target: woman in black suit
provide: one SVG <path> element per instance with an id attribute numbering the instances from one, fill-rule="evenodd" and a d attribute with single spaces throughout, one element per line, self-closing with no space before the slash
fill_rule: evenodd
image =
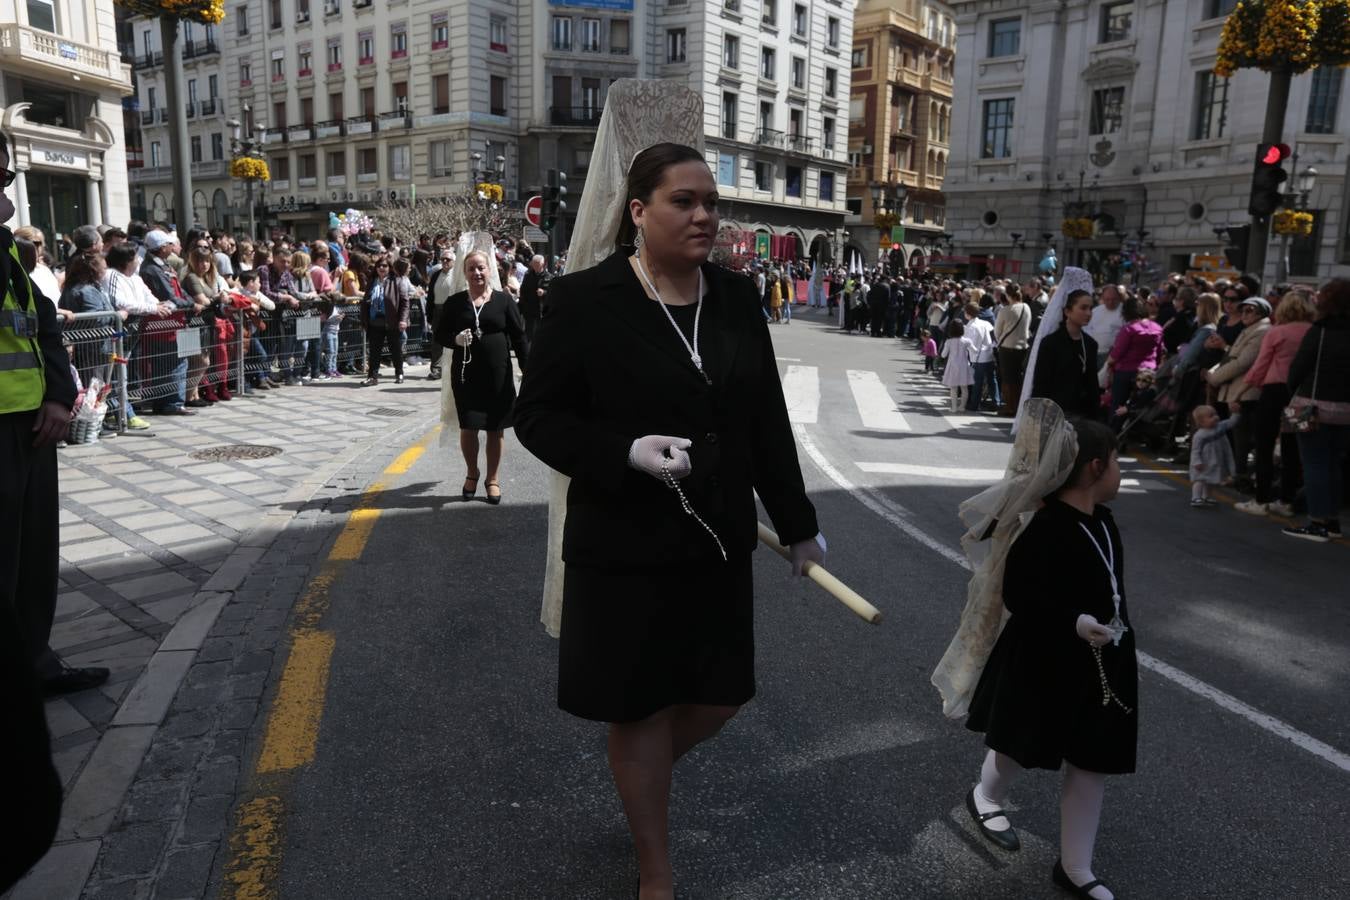
<path id="1" fill-rule="evenodd" d="M 823 561 L 815 512 L 805 492 L 768 330 L 752 282 L 707 263 L 718 227 L 716 183 L 697 149 L 665 142 L 638 153 L 628 173 L 625 214 L 614 253 L 596 267 L 556 279 L 550 287 L 549 314 L 541 319 L 514 415 L 520 442 L 549 466 L 571 477 L 562 550 L 565 569 L 559 671 L 558 706 L 582 718 L 608 722 L 609 763 L 638 849 L 642 898 L 672 897 L 673 881 L 667 846 L 667 815 L 672 766 L 680 756 L 718 731 L 754 693 L 751 552 L 757 544 L 756 491 L 792 555 L 797 574 L 807 560 Z"/>
<path id="2" fill-rule="evenodd" d="M 482 251 L 466 253 L 463 263 L 468 289 L 449 296 L 440 309 L 433 332 L 440 345 L 453 348 L 450 374 L 460 430 L 460 444 L 468 472 L 461 492 L 466 500 L 475 495 L 478 478 L 479 430 L 486 431 L 487 502 L 499 505 L 502 496 L 498 478 L 504 442 L 504 429 L 512 426 L 512 411 L 515 400 L 515 386 L 509 350 L 513 347 L 523 371 L 527 353 L 523 319 L 512 296 L 503 291 L 493 291 L 489 283 L 489 257 Z"/>

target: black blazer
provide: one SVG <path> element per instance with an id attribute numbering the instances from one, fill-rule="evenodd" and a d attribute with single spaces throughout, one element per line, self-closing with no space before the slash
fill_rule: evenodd
<path id="1" fill-rule="evenodd" d="M 1066 328 L 1062 325 L 1042 341 L 1032 379 L 1032 390 L 1029 396 L 1047 398 L 1057 403 L 1068 418 L 1099 418 L 1101 411 L 1100 399 L 1103 391 L 1098 386 L 1097 346 L 1094 339 L 1084 332 L 1081 337 L 1081 346 L 1070 337 Z"/>
<path id="2" fill-rule="evenodd" d="M 708 289 L 702 313 L 700 344 L 715 384 L 709 386 L 695 368 L 663 311 L 645 294 L 624 253 L 615 253 L 596 267 L 554 279 L 549 289 L 549 314 L 540 320 L 514 413 L 517 438 L 540 460 L 571 478 L 562 553 L 568 564 L 648 567 L 720 559 L 715 543 L 681 507 L 677 495 L 653 477 L 628 467 L 629 448 L 636 438 L 653 434 L 691 438 L 692 473 L 680 482 L 694 509 L 714 528 L 732 558 L 757 546 L 757 491 L 783 543 L 813 538 L 818 529 L 814 508 L 806 495 L 767 325 L 752 281 L 708 263 L 703 269 Z"/>

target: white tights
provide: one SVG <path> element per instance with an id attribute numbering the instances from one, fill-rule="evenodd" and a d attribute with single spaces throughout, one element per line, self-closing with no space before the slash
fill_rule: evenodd
<path id="1" fill-rule="evenodd" d="M 1105 775 L 1077 768 L 1066 762 L 1060 801 L 1061 823 L 1061 862 L 1066 874 L 1074 884 L 1082 885 L 1095 880 L 1091 864 L 1103 803 Z M 974 794 L 976 807 L 982 814 L 1002 808 L 1013 781 L 1024 770 L 1018 763 L 1006 755 L 989 750 L 985 758 Z M 999 816 L 984 823 L 989 830 L 1002 831 L 1011 826 L 1006 817 Z M 1113 896 L 1104 886 L 1092 889 L 1091 896 L 1100 900 L 1112 900 Z"/>
<path id="2" fill-rule="evenodd" d="M 952 412 L 959 412 L 965 405 L 968 387 L 964 386 L 953 386 L 949 388 L 949 396 Z"/>

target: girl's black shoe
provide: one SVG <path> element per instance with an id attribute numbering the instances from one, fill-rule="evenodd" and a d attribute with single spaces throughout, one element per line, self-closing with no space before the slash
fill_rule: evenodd
<path id="1" fill-rule="evenodd" d="M 1059 887 L 1070 892 L 1074 896 L 1088 900 L 1098 900 L 1090 893 L 1093 889 L 1100 886 L 1110 890 L 1100 878 L 1082 885 L 1075 885 L 1062 867 L 1062 861 L 1057 859 L 1052 870 L 1052 881 Z"/>

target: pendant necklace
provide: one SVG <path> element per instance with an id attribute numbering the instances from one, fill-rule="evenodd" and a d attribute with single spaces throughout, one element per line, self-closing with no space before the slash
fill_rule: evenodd
<path id="1" fill-rule="evenodd" d="M 1089 538 L 1104 564 L 1109 575 L 1112 593 L 1113 619 L 1105 626 L 1110 633 L 1113 645 L 1118 645 L 1125 632 L 1129 630 L 1120 617 L 1121 599 L 1116 575 L 1114 569 L 1114 551 L 1108 528 L 1106 532 L 1106 545 L 1105 550 L 1090 529 L 1080 521 L 1079 526 Z M 1094 644 L 1091 648 L 1098 672 L 1102 694 L 1101 706 L 1108 706 L 1112 701 L 1128 715 L 1133 710 L 1124 704 L 1111 688 L 1108 682 L 1102 658 L 1102 649 Z"/>
<path id="2" fill-rule="evenodd" d="M 475 326 L 472 333 L 474 338 L 481 340 L 482 336 L 481 325 L 481 306 L 474 303 L 473 298 L 469 296 L 468 300 L 475 319 Z M 461 384 L 466 383 L 467 373 L 467 368 L 472 358 L 471 349 L 472 341 L 470 346 L 463 348 L 461 371 Z M 484 301 L 483 306 L 488 302 Z"/>
<path id="3" fill-rule="evenodd" d="M 706 383 L 711 385 L 711 379 L 704 370 L 699 349 L 699 333 L 704 287 L 702 272 L 699 268 L 697 302 L 694 321 L 692 345 L 679 327 L 670 311 L 662 300 L 653 282 L 642 263 L 639 251 L 635 256 L 639 270 L 649 290 L 664 313 L 689 354 L 691 361 Z"/>

